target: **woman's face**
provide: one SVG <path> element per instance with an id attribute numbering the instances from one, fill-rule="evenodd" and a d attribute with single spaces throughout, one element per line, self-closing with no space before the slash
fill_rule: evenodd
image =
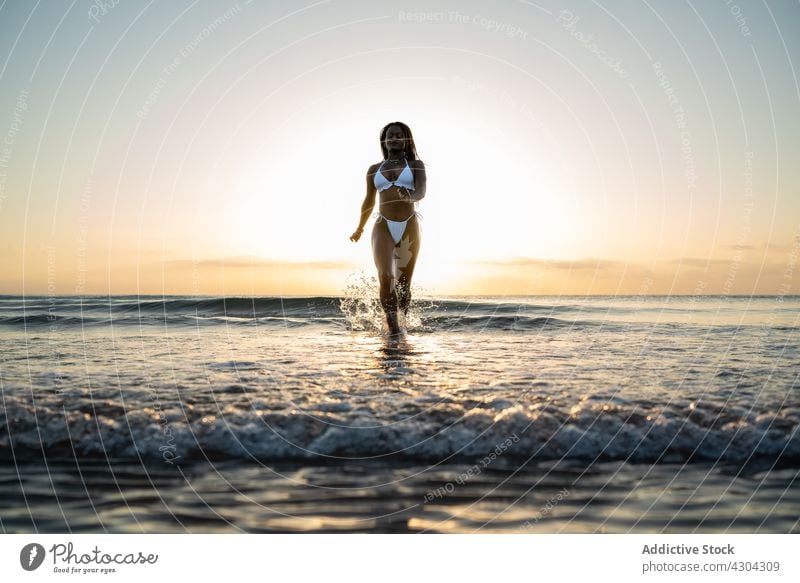
<path id="1" fill-rule="evenodd" d="M 401 152 L 405 150 L 405 135 L 403 130 L 400 126 L 392 125 L 388 127 L 385 138 L 385 144 L 388 151 Z"/>

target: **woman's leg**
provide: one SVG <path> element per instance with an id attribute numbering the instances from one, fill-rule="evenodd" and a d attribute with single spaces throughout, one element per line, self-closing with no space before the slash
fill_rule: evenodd
<path id="1" fill-rule="evenodd" d="M 408 222 L 406 229 L 404 233 L 397 251 L 398 258 L 397 263 L 399 274 L 397 285 L 398 307 L 405 316 L 410 306 L 411 296 L 411 282 L 420 248 L 421 242 L 421 231 L 417 216 L 413 216 Z"/>
<path id="2" fill-rule="evenodd" d="M 398 306 L 394 274 L 394 254 L 395 244 L 384 221 L 380 220 L 374 224 L 372 232 L 372 245 L 374 262 L 377 269 L 380 289 L 380 303 L 386 315 L 390 333 L 395 333 L 400 331 L 397 319 L 397 310 Z"/>

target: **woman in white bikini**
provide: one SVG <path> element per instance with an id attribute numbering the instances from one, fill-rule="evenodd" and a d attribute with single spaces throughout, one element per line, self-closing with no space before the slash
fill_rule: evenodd
<path id="1" fill-rule="evenodd" d="M 403 122 L 392 122 L 384 127 L 380 134 L 380 143 L 384 160 L 369 167 L 366 177 L 366 195 L 362 204 L 359 226 L 349 239 L 357 243 L 376 201 L 376 192 L 380 192 L 380 205 L 372 231 L 372 249 L 380 285 L 380 302 L 386 316 L 390 334 L 401 333 L 397 314 L 399 309 L 405 316 L 409 307 L 411 296 L 411 282 L 421 242 L 420 216 L 415 209 L 415 204 L 426 195 L 426 174 L 423 162 L 418 159 L 411 130 Z M 400 274 L 395 282 L 395 270 Z"/>

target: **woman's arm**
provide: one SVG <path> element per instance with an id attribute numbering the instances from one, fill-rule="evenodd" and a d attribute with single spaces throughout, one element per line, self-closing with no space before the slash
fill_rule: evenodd
<path id="1" fill-rule="evenodd" d="M 374 185 L 374 175 L 378 165 L 372 165 L 368 170 L 366 177 L 366 194 L 361 207 L 361 211 L 358 228 L 351 236 L 350 239 L 355 242 L 359 240 L 375 204 L 377 191 Z"/>
<path id="2" fill-rule="evenodd" d="M 420 160 L 414 160 L 412 164 L 414 179 L 415 189 L 411 191 L 409 197 L 411 201 L 416 202 L 420 201 L 425 197 L 427 180 L 425 167 L 423 162 Z"/>

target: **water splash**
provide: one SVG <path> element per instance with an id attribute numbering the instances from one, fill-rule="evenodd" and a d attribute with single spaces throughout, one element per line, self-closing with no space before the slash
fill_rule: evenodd
<path id="1" fill-rule="evenodd" d="M 412 283 L 411 290 L 411 301 L 407 315 L 399 314 L 399 323 L 401 327 L 408 332 L 416 333 L 425 332 L 430 332 L 434 330 L 433 326 L 425 323 L 425 315 L 430 314 L 439 307 L 439 304 L 425 288 L 416 285 Z"/>
<path id="2" fill-rule="evenodd" d="M 340 301 L 340 308 L 345 317 L 348 330 L 363 331 L 380 334 L 388 332 L 385 315 L 379 300 L 379 285 L 376 277 L 367 275 L 362 271 L 348 275 L 342 299 Z M 433 329 L 424 323 L 424 313 L 438 306 L 425 289 L 412 283 L 411 289 L 412 299 L 407 315 L 399 314 L 399 325 L 408 332 L 428 332 Z"/>
<path id="3" fill-rule="evenodd" d="M 340 308 L 345 317 L 347 328 L 352 330 L 382 333 L 384 316 L 379 301 L 379 288 L 376 276 L 369 277 L 362 271 L 348 275 L 340 304 Z"/>

